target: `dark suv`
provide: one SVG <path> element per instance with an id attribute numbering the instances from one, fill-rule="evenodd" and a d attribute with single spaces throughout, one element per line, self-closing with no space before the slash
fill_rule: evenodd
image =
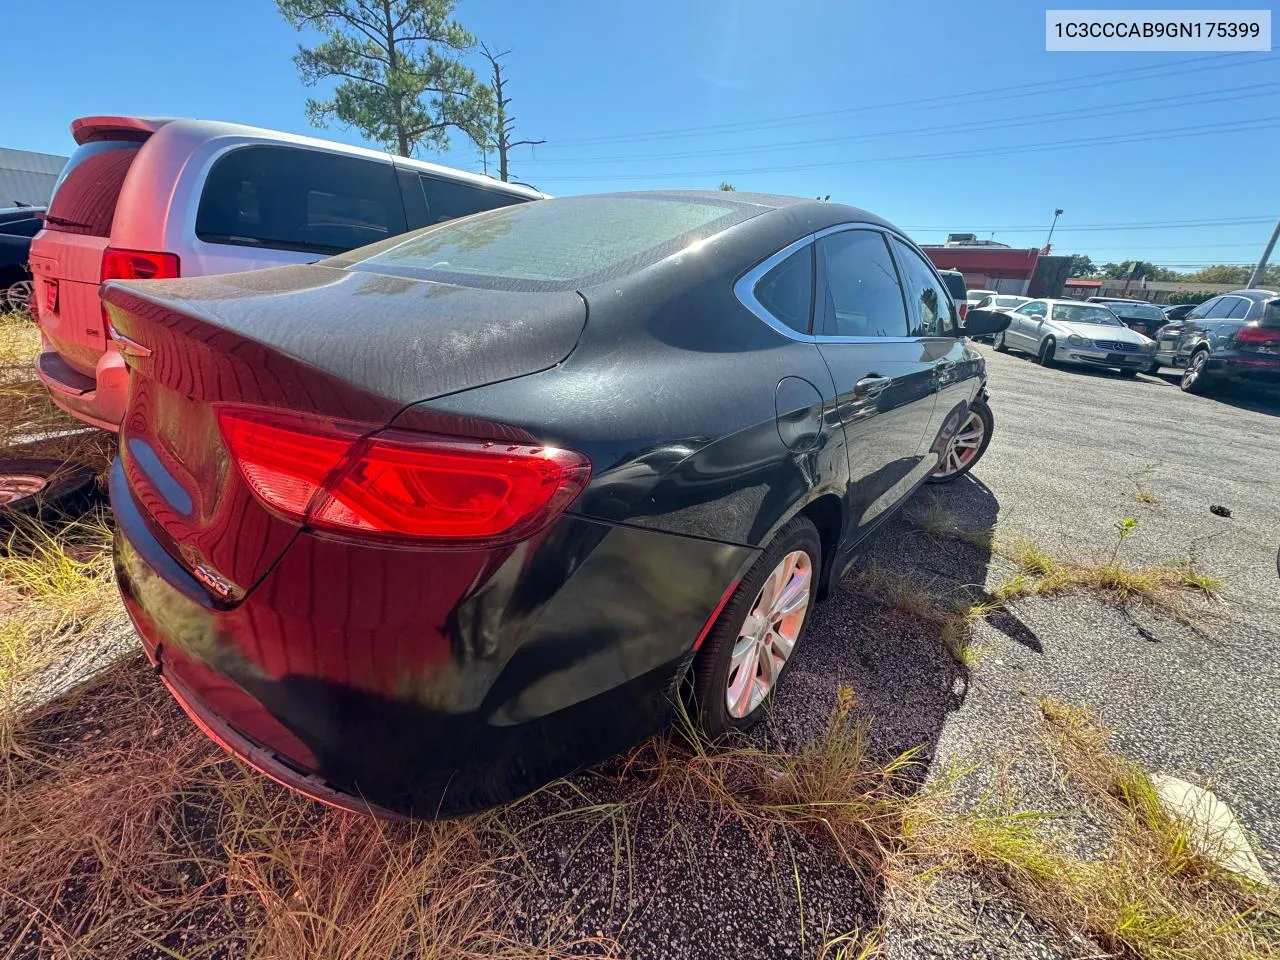
<path id="1" fill-rule="evenodd" d="M 1181 388 L 1186 392 L 1201 393 L 1220 383 L 1232 381 L 1280 385 L 1280 294 L 1273 290 L 1246 289 L 1215 297 L 1198 306 L 1179 321 L 1171 321 L 1159 330 L 1155 365 L 1182 368 Z"/>
<path id="2" fill-rule="evenodd" d="M 32 288 L 32 279 L 28 263 L 32 238 L 43 228 L 45 207 L 19 206 L 0 209 L 0 311 L 22 312 L 28 309 Z"/>

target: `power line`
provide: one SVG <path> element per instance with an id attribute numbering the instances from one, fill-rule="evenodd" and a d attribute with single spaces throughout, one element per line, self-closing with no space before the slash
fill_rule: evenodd
<path id="1" fill-rule="evenodd" d="M 1078 224 L 1067 229 L 1102 229 L 1189 226 L 1215 226 L 1239 224 L 1271 223 L 1275 217 L 1260 215 L 1256 216 L 1204 219 L 1146 221 L 1112 222 L 1097 224 Z M 1040 231 L 1044 229 L 1044 224 L 1031 224 L 1027 225 L 987 225 L 969 228 L 970 232 L 1004 231 L 1008 232 L 1030 230 Z M 954 228 L 917 225 L 899 225 L 905 229 L 928 230 L 948 230 L 955 233 Z"/>
<path id="2" fill-rule="evenodd" d="M 1156 104 L 1188 106 L 1274 96 L 1274 89 L 1280 87 L 1280 82 L 1255 84 L 1125 102 L 1100 110 L 1095 107 L 1074 108 L 1046 113 L 1042 112 L 999 119 L 870 132 L 839 137 L 831 137 L 740 147 L 717 148 L 661 154 L 573 158 L 532 158 L 536 166 L 608 163 L 633 163 L 716 156 L 753 154 L 815 146 L 827 146 L 889 137 L 951 132 L 959 134 L 970 134 L 1016 127 L 1034 127 L 1049 124 L 1058 124 L 1071 119 L 1089 119 L 1147 112 Z M 1231 93 L 1236 96 L 1222 96 Z"/>
<path id="3" fill-rule="evenodd" d="M 1266 129 L 1268 124 L 1280 120 L 1280 116 L 1273 115 L 1249 120 L 1228 121 L 1216 124 L 1202 124 L 1094 138 L 1078 138 L 1001 148 L 981 148 L 973 150 L 851 159 L 764 167 L 637 174 L 548 176 L 539 178 L 550 182 L 594 180 L 616 181 L 624 180 L 701 179 L 848 166 L 886 162 L 930 162 L 1072 149 L 1135 142 L 1146 142 Z"/>
<path id="4" fill-rule="evenodd" d="M 953 93 L 771 118 L 643 132 L 552 140 L 544 149 L 568 145 L 611 143 L 664 139 L 794 125 L 837 116 L 844 116 L 877 110 L 942 103 L 953 104 L 975 98 L 989 102 L 1041 95 L 1046 91 L 1037 88 L 1056 87 L 1062 92 L 1113 85 L 1109 78 L 1126 74 L 1150 73 L 1133 79 L 1142 80 L 1185 74 L 1185 68 L 1191 64 L 1233 58 L 1235 54 L 1214 54 L 1181 60 L 1174 64 L 1155 64 L 1079 75 L 1062 79 L 1035 81 L 958 93 Z M 1200 68 L 1198 73 L 1219 69 L 1234 69 L 1277 59 L 1274 55 L 1245 60 L 1231 59 L 1227 62 Z M 1081 84 L 1076 81 L 1096 79 L 1102 82 Z"/>

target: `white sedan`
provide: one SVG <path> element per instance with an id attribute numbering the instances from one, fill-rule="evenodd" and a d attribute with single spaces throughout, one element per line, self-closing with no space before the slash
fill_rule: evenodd
<path id="1" fill-rule="evenodd" d="M 1156 349 L 1156 342 L 1129 328 L 1109 309 L 1100 305 L 1068 300 L 1036 299 L 1008 312 L 1010 325 L 994 337 L 996 351 L 1016 350 L 1034 355 L 1041 365 L 1050 366 L 1058 363 L 1110 368 L 1130 376 L 1149 367 Z"/>

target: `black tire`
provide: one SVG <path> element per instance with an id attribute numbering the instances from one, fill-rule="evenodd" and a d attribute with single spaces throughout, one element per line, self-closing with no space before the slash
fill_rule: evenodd
<path id="1" fill-rule="evenodd" d="M 1118 371 L 1122 377 L 1130 378 L 1134 378 L 1139 371 L 1135 369 L 1123 368 Z"/>
<path id="2" fill-rule="evenodd" d="M 801 516 L 793 519 L 782 529 L 745 575 L 708 634 L 694 661 L 693 705 L 698 724 L 708 737 L 717 738 L 732 730 L 746 730 L 759 721 L 769 709 L 778 687 L 795 658 L 794 651 L 802 643 L 811 619 L 821 575 L 821 542 L 816 527 L 808 518 Z M 770 692 L 757 706 L 743 717 L 737 718 L 730 714 L 726 698 L 729 684 L 732 654 L 742 628 L 761 593 L 767 578 L 788 554 L 798 549 L 808 554 L 810 569 L 808 605 L 790 656 L 786 659 Z"/>
<path id="3" fill-rule="evenodd" d="M 1056 343 L 1053 337 L 1048 337 L 1043 341 L 1036 361 L 1042 366 L 1046 367 L 1050 367 L 1054 365 L 1054 355 L 1056 351 Z"/>
<path id="4" fill-rule="evenodd" d="M 54 460 L 24 459 L 2 459 L 0 463 L 0 520 L 22 515 L 36 517 L 48 514 L 74 514 L 82 512 L 89 506 L 96 490 L 96 473 L 91 467 Z"/>
<path id="5" fill-rule="evenodd" d="M 1200 348 L 1195 351 L 1188 360 L 1187 365 L 1183 370 L 1179 384 L 1180 388 L 1185 392 L 1202 395 L 1209 392 L 1210 385 L 1206 370 L 1210 351 L 1206 348 Z"/>
<path id="6" fill-rule="evenodd" d="M 1005 340 L 1005 335 L 1002 330 L 994 335 L 993 340 L 993 345 L 996 352 L 1007 353 L 1009 349 Z"/>
<path id="7" fill-rule="evenodd" d="M 1145 371 L 1148 375 L 1155 376 L 1159 374 L 1162 365 L 1159 362 L 1153 361 L 1149 367 Z"/>
<path id="8" fill-rule="evenodd" d="M 929 477 L 927 483 L 949 483 L 968 473 L 981 459 L 989 445 L 994 428 L 994 416 L 989 406 L 984 399 L 978 398 L 970 406 L 970 411 L 977 414 L 983 422 L 983 435 L 975 455 L 960 469 L 952 473 L 944 473 L 936 472 Z M 939 467 L 939 471 L 943 470 L 944 465 Z"/>

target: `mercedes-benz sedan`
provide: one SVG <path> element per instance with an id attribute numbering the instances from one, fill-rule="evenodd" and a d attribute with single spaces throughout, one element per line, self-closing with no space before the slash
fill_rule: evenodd
<path id="1" fill-rule="evenodd" d="M 492 210 L 309 265 L 200 278 L 106 284 L 104 294 L 114 339 L 133 377 L 111 481 L 119 587 L 149 656 L 172 693 L 212 737 L 279 781 L 333 804 L 386 814 L 437 816 L 499 803 L 660 730 L 681 694 L 712 736 L 750 725 L 764 714 L 811 617 L 870 535 L 924 482 L 963 476 L 985 452 L 993 428 L 983 359 L 963 335 L 1002 328 L 1004 316 L 979 312 L 963 330 L 937 271 L 906 236 L 878 217 L 840 204 L 721 192 L 568 197 Z"/>
<path id="2" fill-rule="evenodd" d="M 1065 364 L 1109 368 L 1131 376 L 1150 367 L 1155 353 L 1155 341 L 1129 328 L 1107 307 L 1070 300 L 1036 299 L 1008 313 L 1009 326 L 995 335 L 994 344 L 997 351 L 1015 350 L 1033 355 L 1042 365 Z"/>

